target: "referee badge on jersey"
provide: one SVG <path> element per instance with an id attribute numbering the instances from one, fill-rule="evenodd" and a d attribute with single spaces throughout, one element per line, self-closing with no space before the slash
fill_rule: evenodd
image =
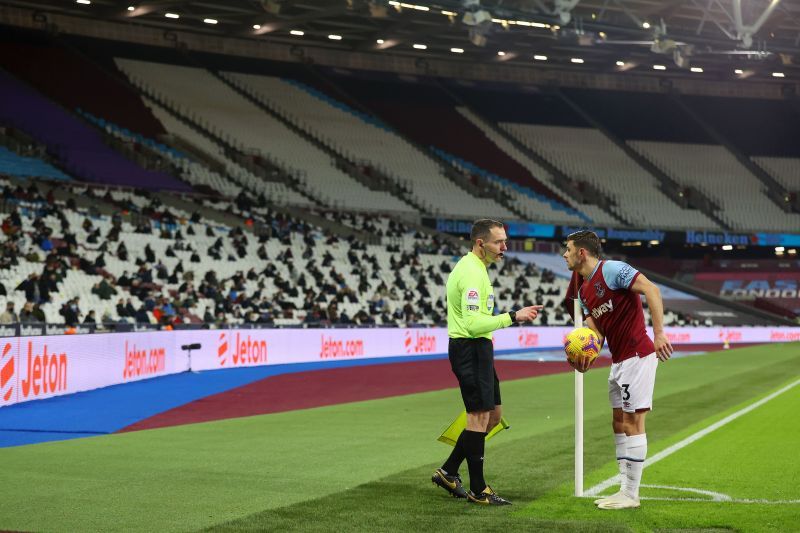
<path id="1" fill-rule="evenodd" d="M 605 292 L 605 288 L 604 288 L 602 283 L 597 281 L 594 285 L 595 290 L 598 298 L 602 298 L 604 296 Z"/>
<path id="2" fill-rule="evenodd" d="M 490 293 L 487 297 L 487 309 L 491 312 L 494 306 L 494 295 Z"/>
<path id="3" fill-rule="evenodd" d="M 466 295 L 466 303 L 470 305 L 479 305 L 480 297 L 478 289 L 468 289 Z"/>

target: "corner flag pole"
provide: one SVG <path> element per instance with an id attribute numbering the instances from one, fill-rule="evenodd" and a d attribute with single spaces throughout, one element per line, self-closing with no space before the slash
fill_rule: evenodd
<path id="1" fill-rule="evenodd" d="M 575 497 L 583 497 L 583 387 L 583 374 L 575 370 L 574 390 L 575 402 Z M 574 305 L 574 323 L 576 328 L 583 327 L 583 315 L 579 299 L 573 299 Z"/>

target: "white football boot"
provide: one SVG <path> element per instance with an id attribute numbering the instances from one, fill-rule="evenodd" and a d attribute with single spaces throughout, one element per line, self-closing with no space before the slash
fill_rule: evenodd
<path id="1" fill-rule="evenodd" d="M 615 493 L 611 495 L 603 496 L 597 499 L 592 502 L 596 505 L 598 505 L 603 502 L 610 499 L 616 498 L 623 494 L 621 489 Z"/>
<path id="2" fill-rule="evenodd" d="M 638 498 L 633 498 L 624 493 L 620 493 L 603 501 L 597 505 L 598 509 L 609 510 L 640 508 L 640 502 Z"/>

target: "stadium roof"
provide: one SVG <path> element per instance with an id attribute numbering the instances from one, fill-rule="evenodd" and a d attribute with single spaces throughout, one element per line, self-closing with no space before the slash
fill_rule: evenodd
<path id="1" fill-rule="evenodd" d="M 2 0 L 2 4 L 109 20 L 128 20 L 143 25 L 328 48 L 451 59 L 457 61 L 499 61 L 522 62 L 557 68 L 604 72 L 650 69 L 661 64 L 669 71 L 715 73 L 731 77 L 754 75 L 769 78 L 777 69 L 790 75 L 795 57 L 800 58 L 800 3 L 796 0 L 453 0 L 403 2 L 392 0 L 215 0 L 195 1 L 173 0 Z"/>

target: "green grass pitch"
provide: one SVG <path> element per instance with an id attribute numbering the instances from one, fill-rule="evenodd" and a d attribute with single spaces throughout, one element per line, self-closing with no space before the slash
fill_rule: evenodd
<path id="1" fill-rule="evenodd" d="M 0 529 L 31 531 L 430 531 L 791 531 L 800 528 L 800 462 L 795 451 L 800 440 L 800 385 L 791 389 L 645 469 L 642 483 L 672 488 L 642 488 L 642 508 L 628 511 L 598 511 L 588 499 L 573 498 L 573 376 L 562 374 L 503 383 L 504 410 L 512 427 L 487 444 L 486 479 L 515 506 L 488 509 L 452 499 L 430 483 L 430 475 L 451 450 L 434 439 L 459 411 L 459 397 L 456 389 L 292 412 L 37 445 L 0 449 Z M 674 360 L 659 366 L 654 410 L 648 417 L 649 457 L 800 378 L 800 344 L 748 348 Z M 585 488 L 611 477 L 616 470 L 606 394 L 607 369 L 596 369 L 585 375 Z"/>

